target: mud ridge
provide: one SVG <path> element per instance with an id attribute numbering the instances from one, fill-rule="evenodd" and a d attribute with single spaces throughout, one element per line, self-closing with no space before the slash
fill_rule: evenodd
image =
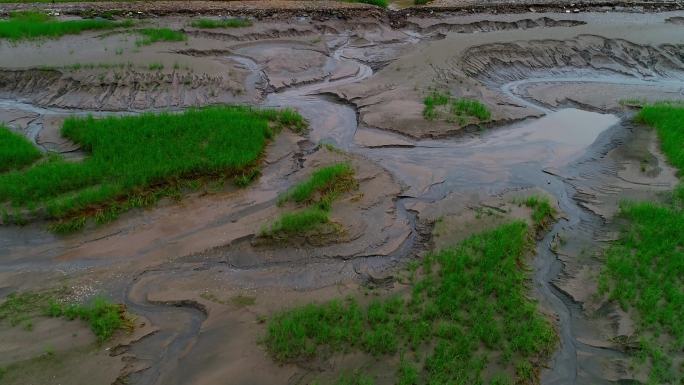
<path id="1" fill-rule="evenodd" d="M 195 37 L 207 38 L 224 41 L 253 41 L 273 39 L 292 38 L 297 38 L 314 36 L 318 36 L 322 34 L 338 34 L 337 30 L 331 27 L 324 25 L 318 25 L 313 29 L 303 29 L 289 28 L 284 30 L 272 29 L 267 31 L 242 34 L 234 34 L 223 32 L 218 32 L 202 30 L 188 30 L 184 31 L 187 35 Z"/>
<path id="2" fill-rule="evenodd" d="M 469 48 L 463 56 L 459 64 L 465 73 L 489 83 L 498 85 L 517 80 L 533 78 L 538 74 L 548 77 L 564 75 L 582 75 L 581 71 L 608 74 L 616 74 L 638 78 L 665 78 L 684 79 L 684 64 L 681 59 L 683 54 L 681 46 L 673 45 L 658 47 L 637 44 L 621 39 L 612 39 L 591 35 L 582 35 L 574 39 L 566 40 L 538 40 L 488 44 Z"/>
<path id="3" fill-rule="evenodd" d="M 128 69 L 103 72 L 95 71 L 81 71 L 70 73 L 57 70 L 29 69 L 27 70 L 0 70 L 0 95 L 9 98 L 27 98 L 37 106 L 76 109 L 120 111 L 173 107 L 186 107 L 241 100 L 244 92 L 242 85 L 221 75 L 214 75 L 176 71 L 170 73 L 138 71 L 134 69 Z"/>
<path id="4" fill-rule="evenodd" d="M 417 24 L 413 23 L 409 23 L 409 29 L 418 32 L 427 34 L 432 33 L 446 33 L 450 32 L 463 33 L 489 32 L 507 30 L 522 29 L 522 30 L 535 28 L 552 27 L 572 27 L 586 24 L 586 22 L 577 20 L 558 20 L 547 17 L 541 17 L 536 19 L 523 19 L 515 21 L 498 21 L 484 20 L 466 24 L 439 23 L 425 27 L 421 27 Z"/>

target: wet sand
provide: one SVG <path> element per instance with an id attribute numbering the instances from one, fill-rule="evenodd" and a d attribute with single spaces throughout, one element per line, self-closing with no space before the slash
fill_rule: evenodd
<path id="1" fill-rule="evenodd" d="M 22 227 L 0 226 L 0 296 L 15 291 L 71 286 L 82 299 L 103 292 L 146 319 L 145 337 L 128 343 L 124 334 L 111 343 L 126 345 L 98 355 L 82 350 L 91 340 L 55 341 L 55 350 L 73 359 L 63 365 L 71 368 L 80 356 L 113 369 L 96 382 L 127 381 L 134 384 L 213 384 L 230 377 L 236 383 L 301 384 L 371 360 L 363 355 L 334 357 L 325 362 L 276 365 L 257 343 L 265 328 L 259 320 L 283 308 L 357 293 L 363 287 L 378 287 L 381 294 L 402 288 L 395 276 L 405 264 L 431 248 L 451 245 L 469 233 L 496 224 L 498 219 L 477 217 L 483 208 L 511 211 L 511 217 L 525 216 L 511 205 L 512 198 L 536 193 L 549 195 L 563 214 L 560 220 L 537 245 L 531 294 L 538 299 L 543 311 L 555 318 L 562 343 L 540 378 L 543 384 L 597 384 L 643 379 L 643 373 L 630 371 L 630 358 L 612 338 L 633 333 L 631 316 L 591 296 L 600 264 L 596 256 L 614 231 L 613 218 L 621 198 L 650 198 L 673 187 L 677 178 L 660 153 L 653 133 L 628 123 L 632 112 L 618 103 L 621 98 L 680 99 L 684 75 L 682 29 L 676 22 L 684 13 L 560 13 L 407 15 L 400 28 L 373 12 L 355 18 L 281 15 L 239 29 L 202 31 L 188 27 L 188 16 L 167 16 L 146 22 L 187 30 L 188 43 L 161 43 L 136 50 L 134 33 L 86 34 L 38 43 L 0 44 L 0 120 L 33 139 L 40 148 L 80 157 L 84 154 L 57 135 L 60 119 L 69 114 L 133 113 L 223 103 L 295 108 L 310 122 L 307 134 L 282 133 L 268 146 L 261 178 L 251 187 L 191 194 L 180 202 L 163 202 L 154 208 L 129 212 L 115 222 L 61 238 L 47 232 L 42 222 Z M 260 228 L 284 210 L 275 204 L 278 194 L 310 174 L 317 167 L 339 161 L 351 161 L 361 186 L 334 205 L 330 217 L 344 228 L 344 235 L 332 241 L 265 246 L 255 240 Z M 422 118 L 422 98 L 434 87 L 483 101 L 492 111 L 492 120 L 478 127 Z M 30 380 L 37 341 L 22 349 L 2 342 L 0 351 L 15 351 L 10 361 L 26 369 L 9 375 L 10 384 Z M 63 383 L 86 383 L 66 369 L 55 374 Z M 382 373 L 382 361 L 373 361 L 379 384 L 392 383 L 393 377 Z M 231 298 L 253 296 L 254 305 L 236 305 Z M 74 70 L 73 64 L 125 63 Z M 0 332 L 20 339 L 22 335 L 3 324 Z M 46 323 L 45 334 L 65 326 Z M 153 62 L 164 63 L 164 70 L 149 70 Z M 330 143 L 342 151 L 321 147 L 320 143 Z M 643 158 L 649 158 L 648 170 L 642 171 Z"/>

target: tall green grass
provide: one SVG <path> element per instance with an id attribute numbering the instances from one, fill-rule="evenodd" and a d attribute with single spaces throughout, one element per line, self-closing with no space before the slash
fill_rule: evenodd
<path id="1" fill-rule="evenodd" d="M 100 342 L 108 341 L 116 331 L 123 329 L 127 329 L 131 327 L 131 321 L 126 317 L 124 307 L 121 305 L 115 304 L 102 297 L 97 297 L 88 303 L 84 304 L 62 304 L 55 301 L 51 302 L 46 310 L 46 314 L 52 317 L 63 317 L 70 320 L 79 319 L 88 323 L 91 329 Z"/>
<path id="2" fill-rule="evenodd" d="M 124 307 L 113 303 L 102 297 L 97 297 L 88 303 L 80 304 L 58 302 L 58 298 L 64 295 L 64 289 L 59 291 L 11 293 L 0 305 L 0 321 L 7 320 L 11 326 L 23 325 L 25 329 L 32 329 L 33 319 L 40 316 L 63 317 L 70 320 L 79 319 L 86 321 L 100 342 L 110 339 L 117 330 L 129 328 L 131 326 L 130 321 L 125 314 Z"/>
<path id="3" fill-rule="evenodd" d="M 350 164 L 346 163 L 339 163 L 317 169 L 307 180 L 296 185 L 286 193 L 280 196 L 278 200 L 280 205 L 290 200 L 299 203 L 314 201 L 317 197 L 319 201 L 332 201 L 338 193 L 350 190 L 356 183 L 353 178 L 354 171 Z"/>
<path id="4" fill-rule="evenodd" d="M 549 226 L 556 213 L 549 200 L 545 197 L 531 196 L 524 200 L 524 205 L 532 209 L 532 220 L 535 226 L 539 229 L 544 229 Z"/>
<path id="5" fill-rule="evenodd" d="M 684 378 L 681 368 L 674 367 L 669 355 L 684 351 L 684 212 L 682 206 L 684 195 L 684 188 L 680 185 L 673 194 L 673 203 L 669 205 L 649 202 L 626 202 L 621 205 L 621 215 L 627 222 L 619 239 L 611 245 L 605 253 L 606 263 L 599 280 L 599 290 L 626 309 L 633 308 L 638 314 L 641 350 L 638 354 L 639 359 L 650 364 L 649 384 L 680 383 Z M 684 107 L 664 103 L 644 107 L 636 119 L 657 129 L 662 149 L 671 164 L 681 170 L 684 164 Z"/>
<path id="6" fill-rule="evenodd" d="M 637 121 L 644 123 L 656 129 L 661 143 L 661 149 L 665 154 L 669 162 L 679 170 L 684 170 L 684 148 L 681 143 L 684 143 L 684 106 L 681 104 L 661 103 L 644 107 L 639 113 L 636 118 Z"/>
<path id="7" fill-rule="evenodd" d="M 342 193 L 350 191 L 358 187 L 358 183 L 354 178 L 354 170 L 349 163 L 339 163 L 317 169 L 310 177 L 296 185 L 278 198 L 277 205 L 282 205 L 289 201 L 309 206 L 302 210 L 284 213 L 269 226 L 264 227 L 261 232 L 261 236 L 286 240 L 289 236 L 306 234 L 317 229 L 320 225 L 329 223 L 329 212 L 332 208 L 332 204 Z"/>
<path id="8" fill-rule="evenodd" d="M 387 0 L 346 0 L 347 2 L 356 3 L 361 3 L 373 5 L 385 8 L 389 5 L 389 1 Z"/>
<path id="9" fill-rule="evenodd" d="M 247 27 L 252 25 L 252 23 L 249 19 L 237 18 L 219 19 L 221 20 L 213 19 L 200 18 L 192 21 L 191 24 L 192 27 L 204 29 L 227 28 L 234 28 Z"/>
<path id="10" fill-rule="evenodd" d="M 155 194 L 145 194 L 151 189 L 155 191 L 166 185 L 178 185 L 183 181 L 205 176 L 228 177 L 240 174 L 253 167 L 262 153 L 267 140 L 273 135 L 271 126 L 279 124 L 281 112 L 273 110 L 257 110 L 244 107 L 213 107 L 202 109 L 192 109 L 182 113 L 148 113 L 137 116 L 94 118 L 69 118 L 63 123 L 62 134 L 82 147 L 90 156 L 81 162 L 69 162 L 59 157 L 53 157 L 32 167 L 0 174 L 0 202 L 20 208 L 38 208 L 47 218 L 60 219 L 85 211 L 95 215 L 105 215 L 102 210 L 112 203 L 135 197 L 136 201 L 127 203 L 129 208 L 144 205 L 146 199 L 155 199 Z"/>
<path id="11" fill-rule="evenodd" d="M 424 260 L 421 278 L 414 282 L 410 296 L 374 300 L 364 307 L 352 299 L 308 305 L 276 314 L 268 323 L 264 344 L 274 359 L 285 362 L 309 358 L 324 352 L 345 352 L 353 348 L 376 356 L 393 355 L 407 349 L 427 358 L 416 368 L 403 363 L 398 369 L 397 383 L 410 383 L 420 375 L 428 384 L 478 384 L 487 381 L 487 367 L 497 367 L 507 373 L 519 368 L 514 380 L 524 383 L 533 379 L 526 378 L 539 360 L 548 357 L 555 347 L 556 337 L 550 322 L 538 313 L 536 304 L 528 298 L 524 256 L 533 244 L 529 230 L 525 222 L 513 222 L 484 233 L 470 237 L 454 248 L 428 255 Z M 491 384 L 501 384 L 500 376 L 491 378 Z"/>
<path id="12" fill-rule="evenodd" d="M 101 30 L 125 27 L 129 27 L 133 25 L 133 21 L 127 20 L 118 22 L 109 20 L 99 19 L 91 19 L 60 21 L 43 13 L 32 11 L 13 12 L 9 19 L 0 21 L 0 38 L 3 38 L 15 41 L 24 39 L 55 38 L 70 34 L 78 34 L 83 31 L 92 30 Z"/>
<path id="13" fill-rule="evenodd" d="M 480 121 L 488 121 L 491 117 L 491 113 L 486 105 L 477 100 L 465 98 L 453 98 L 448 94 L 438 91 L 433 91 L 423 99 L 424 104 L 423 115 L 426 120 L 435 120 L 443 116 L 449 121 L 456 121 L 461 125 L 465 124 L 468 118 L 474 118 Z M 448 111 L 443 111 L 443 107 L 449 105 Z"/>
<path id="14" fill-rule="evenodd" d="M 0 173 L 13 169 L 21 168 L 29 165 L 35 161 L 41 156 L 40 152 L 28 139 L 21 135 L 13 132 L 0 123 Z"/>
<path id="15" fill-rule="evenodd" d="M 143 37 L 135 42 L 137 46 L 143 46 L 150 45 L 157 42 L 178 42 L 187 40 L 187 36 L 182 31 L 178 31 L 167 28 L 149 28 L 136 31 Z"/>

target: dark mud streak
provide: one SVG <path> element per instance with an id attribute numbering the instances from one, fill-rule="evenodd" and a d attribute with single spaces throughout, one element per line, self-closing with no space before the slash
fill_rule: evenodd
<path id="1" fill-rule="evenodd" d="M 638 78 L 657 77 L 680 79 L 684 78 L 684 64 L 681 59 L 673 56 L 680 49 L 670 46 L 656 47 L 636 44 L 622 39 L 610 39 L 594 35 L 581 35 L 574 39 L 566 40 L 533 40 L 508 43 L 497 43 L 471 47 L 464 54 L 460 64 L 468 75 L 480 79 L 487 84 L 501 85 L 502 83 L 534 77 L 535 74 L 543 72 L 545 77 L 556 75 L 577 75 L 578 71 L 589 70 L 596 74 L 619 74 Z M 609 67 L 602 61 L 600 67 L 592 60 L 597 57 L 608 59 L 615 65 Z"/>
<path id="2" fill-rule="evenodd" d="M 446 33 L 450 32 L 463 33 L 489 32 L 507 30 L 523 30 L 535 28 L 554 27 L 572 27 L 586 24 L 586 22 L 577 20 L 557 20 L 547 17 L 541 17 L 536 19 L 523 19 L 515 21 L 505 21 L 485 20 L 464 24 L 439 23 L 425 27 L 421 27 L 417 24 L 413 23 L 408 24 L 410 30 L 426 34 L 433 33 Z"/>
<path id="3" fill-rule="evenodd" d="M 158 331 L 145 337 L 128 347 L 128 351 L 149 362 L 149 368 L 128 375 L 126 380 L 138 384 L 149 385 L 163 383 L 164 373 L 169 372 L 189 350 L 199 336 L 201 326 L 208 316 L 207 308 L 195 301 L 187 300 L 165 301 L 151 301 L 147 298 L 150 282 L 143 281 L 153 275 L 155 280 L 172 279 L 185 269 L 183 265 L 166 265 L 153 270 L 146 270 L 135 277 L 124 290 L 123 301 L 129 311 L 135 314 L 145 315 L 155 326 L 163 325 Z M 178 317 L 188 319 L 183 323 L 171 327 L 168 322 L 161 321 L 172 317 Z M 144 298 L 135 298 L 132 293 L 141 282 L 144 286 Z"/>

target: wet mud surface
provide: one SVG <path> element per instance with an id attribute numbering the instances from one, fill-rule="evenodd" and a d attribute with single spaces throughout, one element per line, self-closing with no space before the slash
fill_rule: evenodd
<path id="1" fill-rule="evenodd" d="M 187 31 L 188 43 L 160 43 L 136 50 L 134 33 L 86 34 L 38 43 L 0 43 L 0 120 L 33 140 L 44 151 L 54 151 L 78 161 L 85 153 L 59 136 L 60 121 L 72 114 L 124 114 L 225 103 L 296 108 L 309 122 L 309 131 L 301 135 L 283 131 L 267 148 L 260 179 L 246 188 L 193 193 L 180 202 L 166 201 L 151 209 L 128 212 L 115 222 L 65 237 L 48 233 L 41 222 L 22 227 L 0 226 L 0 296 L 19 290 L 40 290 L 67 285 L 82 299 L 104 292 L 142 318 L 134 336 L 121 336 L 96 354 L 81 350 L 91 342 L 83 337 L 50 342 L 73 363 L 88 356 L 85 366 L 111 365 L 96 383 L 167 384 L 212 384 L 226 382 L 245 384 L 307 384 L 313 377 L 369 361 L 367 357 L 339 357 L 323 362 L 276 365 L 257 342 L 264 333 L 263 318 L 282 308 L 349 295 L 366 286 L 390 290 L 403 266 L 432 248 L 451 245 L 473 232 L 496 225 L 498 216 L 481 218 L 482 209 L 522 216 L 511 202 L 529 194 L 547 194 L 563 214 L 538 245 L 533 263 L 532 294 L 555 323 L 561 339 L 558 350 L 541 374 L 542 384 L 604 384 L 646 380 L 614 337 L 634 334 L 631 316 L 593 296 L 601 262 L 597 256 L 616 231 L 614 216 L 622 199 L 651 199 L 673 187 L 677 178 L 660 153 L 654 133 L 630 122 L 633 111 L 618 102 L 626 97 L 649 101 L 684 99 L 684 44 L 681 11 L 641 14 L 623 13 L 409 14 L 399 26 L 373 12 L 353 18 L 283 15 L 255 22 L 251 27 L 226 30 L 199 30 L 188 26 L 190 17 L 170 16 L 155 19 L 153 23 Z M 332 241 L 307 240 L 289 244 L 258 243 L 259 230 L 285 210 L 275 204 L 278 196 L 318 167 L 340 161 L 352 163 L 360 190 L 346 194 L 332 207 L 331 218 L 345 230 Z M 492 112 L 492 120 L 480 125 L 424 120 L 422 98 L 436 88 L 484 102 Z M 23 362 L 36 353 L 36 341 L 24 347 L 2 341 L 0 352 L 11 352 L 9 363 Z M 66 370 L 55 373 L 63 383 L 95 383 Z M 46 323 L 44 333 L 66 326 Z M 160 62 L 165 68 L 151 71 L 148 64 Z M 391 383 L 392 377 L 379 377 L 378 384 Z M 0 334 L 15 335 L 3 326 Z M 253 297 L 247 304 L 235 299 Z"/>

